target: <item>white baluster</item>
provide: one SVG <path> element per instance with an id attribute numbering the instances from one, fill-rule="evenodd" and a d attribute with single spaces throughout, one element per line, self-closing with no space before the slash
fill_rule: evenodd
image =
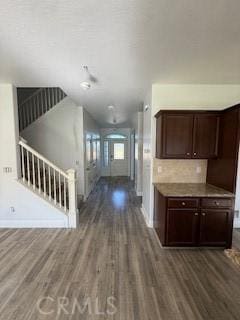
<path id="1" fill-rule="evenodd" d="M 64 176 L 64 207 L 65 213 L 67 210 L 67 196 L 66 183 L 66 179 Z"/>
<path id="2" fill-rule="evenodd" d="M 62 201 L 61 186 L 61 176 L 59 171 L 59 205 L 61 209 L 62 205 Z"/>
<path id="3" fill-rule="evenodd" d="M 45 162 L 43 162 L 43 176 L 44 190 L 44 197 L 46 197 L 46 177 L 45 166 Z"/>
<path id="4" fill-rule="evenodd" d="M 21 153 L 22 163 L 22 170 L 23 182 L 25 182 L 25 161 L 24 154 L 24 150 L 23 146 L 20 146 Z"/>
<path id="5" fill-rule="evenodd" d="M 51 195 L 51 190 L 52 192 L 51 187 L 51 169 L 49 165 L 48 170 L 49 184 L 49 199 L 50 201 L 52 196 Z"/>
<path id="6" fill-rule="evenodd" d="M 32 153 L 32 168 L 33 182 L 33 187 L 34 191 L 36 187 L 35 180 L 35 165 L 34 160 L 34 156 Z"/>
<path id="7" fill-rule="evenodd" d="M 56 198 L 56 172 L 54 168 L 54 201 L 55 205 L 57 201 Z"/>
<path id="8" fill-rule="evenodd" d="M 38 190 L 40 194 L 41 192 L 41 182 L 40 167 L 40 162 L 38 157 L 37 161 L 37 165 L 38 177 Z"/>
<path id="9" fill-rule="evenodd" d="M 30 170 L 29 157 L 29 153 L 27 149 L 27 167 L 28 181 L 28 185 L 30 185 Z"/>

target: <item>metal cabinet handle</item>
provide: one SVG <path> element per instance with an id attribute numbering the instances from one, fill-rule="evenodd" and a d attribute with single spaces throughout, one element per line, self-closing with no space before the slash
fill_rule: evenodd
<path id="1" fill-rule="evenodd" d="M 198 213 L 195 213 L 195 216 L 198 216 Z"/>
<path id="2" fill-rule="evenodd" d="M 207 214 L 203 213 L 202 212 L 202 216 L 205 216 Z"/>
<path id="3" fill-rule="evenodd" d="M 215 201 L 214 203 L 218 206 L 219 206 L 219 202 Z"/>
<path id="4" fill-rule="evenodd" d="M 187 204 L 184 202 L 182 202 L 182 205 L 185 206 Z"/>
<path id="5" fill-rule="evenodd" d="M 198 154 L 195 152 L 192 154 L 195 156 Z"/>
<path id="6" fill-rule="evenodd" d="M 190 154 L 188 151 L 187 153 L 188 157 Z"/>

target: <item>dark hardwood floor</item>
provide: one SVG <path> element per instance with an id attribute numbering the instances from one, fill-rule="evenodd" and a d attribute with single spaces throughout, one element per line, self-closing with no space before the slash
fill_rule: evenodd
<path id="1" fill-rule="evenodd" d="M 153 230 L 146 227 L 140 209 L 140 200 L 136 197 L 131 183 L 125 178 L 106 179 L 102 178 L 81 211 L 80 216 L 80 228 L 76 230 L 42 229 L 0 229 L 0 319 L 8 320 L 39 319 L 81 319 L 156 320 L 193 320 L 197 319 L 228 320 L 240 318 L 240 269 L 227 258 L 222 250 L 192 249 L 162 249 Z M 240 232 L 234 231 L 234 246 L 240 248 Z"/>

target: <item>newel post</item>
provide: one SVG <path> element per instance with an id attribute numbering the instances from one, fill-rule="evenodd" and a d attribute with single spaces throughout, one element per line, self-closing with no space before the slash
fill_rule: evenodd
<path id="1" fill-rule="evenodd" d="M 69 215 L 68 220 L 69 228 L 76 228 L 78 225 L 79 221 L 77 203 L 76 183 L 76 173 L 74 169 L 71 169 L 67 170 L 68 177 L 69 203 Z"/>

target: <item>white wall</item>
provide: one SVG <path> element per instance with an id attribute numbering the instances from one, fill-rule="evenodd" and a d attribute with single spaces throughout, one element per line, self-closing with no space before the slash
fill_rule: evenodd
<path id="1" fill-rule="evenodd" d="M 127 136 L 128 144 L 128 176 L 130 176 L 131 166 L 131 161 L 130 157 L 131 153 L 131 147 L 130 140 L 132 129 L 128 128 L 116 128 L 118 129 L 110 128 L 102 128 L 100 129 L 101 135 L 101 145 L 103 146 L 103 140 L 106 135 L 113 133 L 117 133 L 122 134 Z M 102 162 L 101 171 L 101 175 L 104 176 L 108 176 L 109 174 L 105 167 L 104 168 L 103 164 Z M 101 148 L 103 154 L 103 148 L 103 147 Z M 103 160 L 103 155 L 102 153 L 102 158 Z"/>
<path id="2" fill-rule="evenodd" d="M 135 189 L 138 196 L 142 196 L 142 171 L 143 151 L 143 112 L 137 112 L 135 115 L 133 124 L 135 131 Z"/>
<path id="3" fill-rule="evenodd" d="M 153 159 L 155 155 L 156 135 L 156 121 L 154 116 L 159 110 L 170 109 L 177 109 L 181 110 L 185 109 L 194 110 L 221 110 L 236 104 L 240 102 L 240 85 L 171 85 L 153 84 L 152 88 L 149 92 L 145 101 L 145 105 L 149 104 L 150 108 L 144 113 L 143 136 L 143 212 L 148 225 L 152 225 L 153 219 L 153 188 L 152 184 L 153 178 Z"/>
<path id="4" fill-rule="evenodd" d="M 153 223 L 153 195 L 152 174 L 152 166 L 153 168 L 152 162 L 154 150 L 154 147 L 152 143 L 153 130 L 154 124 L 152 120 L 151 92 L 150 90 L 144 102 L 143 123 L 143 172 L 142 191 L 143 197 L 142 204 L 142 208 L 145 219 L 148 226 L 152 227 Z M 144 107 L 148 106 L 147 111 Z"/>
<path id="5" fill-rule="evenodd" d="M 19 138 L 16 90 L 11 84 L 2 84 L 0 87 L 0 144 L 1 151 L 0 162 L 0 227 L 67 227 L 67 216 L 39 197 L 25 187 L 17 180 L 20 175 L 19 160 L 19 152 L 17 144 Z M 2 168 L 7 167 L 11 168 L 11 172 L 6 174 Z M 9 209 L 14 207 L 14 211 Z"/>
<path id="6" fill-rule="evenodd" d="M 100 130 L 98 125 L 88 112 L 84 109 L 83 114 L 83 119 L 84 141 L 84 178 L 85 184 L 84 193 L 84 197 L 86 200 L 92 190 L 99 179 L 101 175 L 101 152 L 100 147 L 101 149 L 100 136 Z M 97 150 L 97 158 L 96 162 L 91 161 L 91 159 L 87 160 L 86 146 L 88 138 L 91 142 L 91 144 L 94 140 L 96 141 L 98 146 L 99 146 Z M 91 152 L 92 154 L 92 149 Z"/>
<path id="7" fill-rule="evenodd" d="M 49 111 L 42 116 L 21 132 L 21 136 L 28 141 L 28 144 L 35 149 L 49 160 L 62 169 L 67 170 L 71 168 L 75 169 L 77 173 L 77 190 L 78 194 L 83 195 L 84 193 L 84 160 L 83 153 L 84 155 L 83 132 L 83 107 L 76 105 L 68 96 Z"/>
<path id="8" fill-rule="evenodd" d="M 131 151 L 130 160 L 130 164 L 131 162 L 130 169 L 130 176 L 131 180 L 134 180 L 135 178 L 135 130 L 133 129 L 131 133 L 130 140 L 130 153 Z"/>
<path id="9" fill-rule="evenodd" d="M 240 85 L 177 85 L 179 84 L 171 85 L 153 84 L 152 89 L 152 97 L 153 115 L 157 113 L 161 109 L 174 109 L 175 107 L 178 109 L 187 109 L 220 110 L 231 106 L 236 104 L 240 102 Z"/>

